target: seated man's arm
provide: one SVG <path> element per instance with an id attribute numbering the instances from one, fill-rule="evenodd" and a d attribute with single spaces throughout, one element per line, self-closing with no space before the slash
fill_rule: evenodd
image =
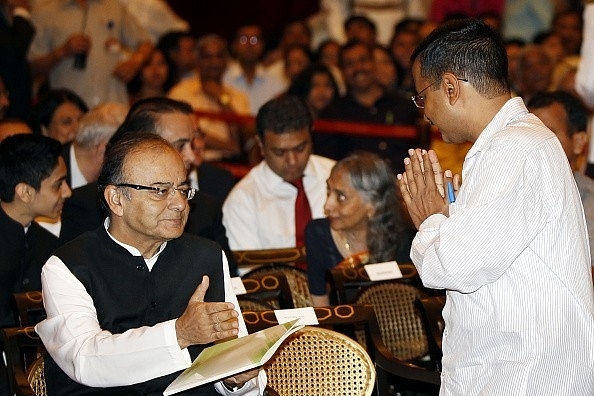
<path id="1" fill-rule="evenodd" d="M 100 328 L 92 298 L 82 284 L 56 256 L 52 256 L 42 269 L 43 296 L 47 319 L 37 325 L 36 329 L 50 355 L 67 375 L 77 381 L 88 386 L 103 387 L 119 386 L 142 382 L 187 368 L 192 362 L 187 350 L 179 347 L 175 331 L 176 318 L 153 326 L 132 329 L 121 334 L 113 334 Z"/>

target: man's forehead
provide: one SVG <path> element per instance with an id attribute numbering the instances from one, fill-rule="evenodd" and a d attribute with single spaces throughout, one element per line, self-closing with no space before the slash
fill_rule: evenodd
<path id="1" fill-rule="evenodd" d="M 288 132 L 283 133 L 279 134 L 271 132 L 266 132 L 264 135 L 264 141 L 263 143 L 266 148 L 274 150 L 289 150 L 297 148 L 311 141 L 310 135 L 305 129 L 304 131 Z"/>

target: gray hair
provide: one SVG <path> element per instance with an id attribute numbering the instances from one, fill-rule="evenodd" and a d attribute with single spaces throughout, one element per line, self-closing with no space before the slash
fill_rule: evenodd
<path id="1" fill-rule="evenodd" d="M 112 136 L 122 123 L 126 117 L 128 110 L 128 106 L 119 103 L 109 102 L 97 106 L 83 115 L 80 120 L 78 132 L 75 138 L 75 143 L 82 148 L 90 148 L 102 143 L 107 143 Z"/>

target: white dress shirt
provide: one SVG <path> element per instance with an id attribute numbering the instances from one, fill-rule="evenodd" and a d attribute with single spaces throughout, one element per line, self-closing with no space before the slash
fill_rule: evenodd
<path id="1" fill-rule="evenodd" d="M 594 395 L 594 296 L 590 271 L 590 256 L 586 224 L 579 194 L 568 162 L 558 140 L 534 115 L 528 113 L 520 97 L 508 101 L 481 134 L 468 153 L 463 166 L 463 182 L 448 217 L 438 214 L 431 216 L 422 223 L 412 245 L 411 256 L 426 287 L 447 289 L 447 301 L 443 313 L 446 324 L 443 341 L 443 366 L 441 395 Z"/>
<path id="2" fill-rule="evenodd" d="M 113 334 L 100 328 L 92 298 L 83 285 L 57 256 L 52 256 L 43 267 L 42 276 L 43 296 L 47 319 L 37 324 L 35 328 L 52 357 L 64 372 L 73 379 L 88 386 L 99 387 L 123 386 L 142 382 L 188 368 L 192 362 L 187 349 L 181 349 L 177 341 L 174 319 L 154 325 L 131 329 L 121 334 Z M 242 388 L 234 392 L 227 390 L 220 382 L 215 384 L 216 390 L 221 394 L 257 396 L 266 384 L 266 374 L 262 370 L 259 376 L 245 384 Z M 222 251 L 225 291 L 225 301 L 233 303 L 238 314 L 240 337 L 248 334 L 231 282 L 226 256 Z M 145 260 L 150 272 L 167 242 L 165 242 L 153 257 Z M 110 233 L 111 238 L 135 256 L 142 256 L 136 248 L 117 241 Z"/>
<path id="3" fill-rule="evenodd" d="M 231 250 L 265 249 L 295 247 L 295 214 L 294 210 L 297 190 L 293 185 L 285 181 L 272 170 L 264 160 L 257 165 L 233 187 L 223 205 L 223 220 Z M 326 182 L 336 161 L 323 157 L 311 155 L 304 171 L 303 181 L 305 190 L 312 212 L 312 218 L 319 218 L 324 216 L 323 206 L 326 198 Z"/>

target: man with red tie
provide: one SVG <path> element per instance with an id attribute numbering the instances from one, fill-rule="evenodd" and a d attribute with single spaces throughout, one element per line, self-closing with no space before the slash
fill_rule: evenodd
<path id="1" fill-rule="evenodd" d="M 301 99 L 290 96 L 283 96 L 269 101 L 259 109 L 256 119 L 257 140 L 263 160 L 235 185 L 223 205 L 223 219 L 231 249 L 238 250 L 280 248 L 303 246 L 303 234 L 305 226 L 310 219 L 324 216 L 323 206 L 326 196 L 326 181 L 334 164 L 333 160 L 312 154 L 311 130 L 313 123 L 311 114 L 307 106 Z"/>

